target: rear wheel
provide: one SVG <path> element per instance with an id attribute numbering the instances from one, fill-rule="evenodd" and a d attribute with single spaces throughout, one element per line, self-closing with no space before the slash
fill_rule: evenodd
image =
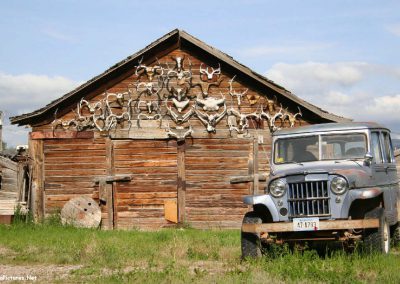
<path id="1" fill-rule="evenodd" d="M 385 217 L 383 208 L 377 208 L 372 211 L 368 212 L 365 216 L 366 219 L 372 219 L 379 218 L 379 229 L 370 229 L 365 231 L 364 236 L 364 247 L 366 252 L 370 253 L 374 252 L 386 254 L 390 251 L 390 227 Z"/>
<path id="2" fill-rule="evenodd" d="M 249 233 L 241 231 L 241 243 L 242 255 L 242 259 L 249 258 L 257 258 L 262 256 L 262 252 L 261 248 L 262 248 L 260 239 L 260 235 L 255 233 Z M 254 212 L 250 212 L 246 213 L 243 219 L 243 224 L 260 224 L 262 223 L 262 219 Z"/>

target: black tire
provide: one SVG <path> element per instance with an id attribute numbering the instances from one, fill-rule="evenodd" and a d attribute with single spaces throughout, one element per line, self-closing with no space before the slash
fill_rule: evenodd
<path id="1" fill-rule="evenodd" d="M 371 229 L 365 230 L 363 239 L 364 243 L 364 250 L 368 253 L 380 253 L 385 254 L 389 253 L 390 247 L 390 226 L 386 220 L 383 208 L 377 208 L 365 214 L 365 219 L 372 219 L 379 218 L 379 229 Z"/>
<path id="2" fill-rule="evenodd" d="M 243 232 L 241 232 L 241 241 L 242 259 L 249 258 L 258 258 L 262 256 L 262 248 L 259 234 Z M 254 212 L 250 212 L 246 213 L 243 219 L 243 224 L 258 224 L 262 223 L 262 219 Z"/>
<path id="3" fill-rule="evenodd" d="M 400 224 L 398 223 L 396 223 L 391 229 L 391 238 L 393 246 L 399 246 L 400 244 Z"/>

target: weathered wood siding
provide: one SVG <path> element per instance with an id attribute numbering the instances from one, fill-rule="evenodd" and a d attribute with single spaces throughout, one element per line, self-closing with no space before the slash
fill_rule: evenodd
<path id="1" fill-rule="evenodd" d="M 124 140 L 120 141 L 114 141 L 114 166 L 116 175 L 132 175 L 132 181 L 128 182 L 116 182 L 116 191 L 117 228 L 158 228 L 168 226 L 174 224 L 165 220 L 164 213 L 164 205 L 166 200 L 177 200 L 177 146 L 175 141 L 158 140 L 154 141 L 144 140 Z"/>
<path id="2" fill-rule="evenodd" d="M 7 158 L 0 156 L 0 174 L 2 178 L 1 180 L 0 195 L 0 215 L 13 215 L 15 207 L 17 203 L 18 195 L 18 185 L 17 187 L 18 179 L 18 169 L 17 171 L 18 166 L 16 162 L 14 162 Z"/>
<path id="3" fill-rule="evenodd" d="M 67 201 L 74 197 L 83 195 L 91 197 L 98 197 L 95 191 L 99 190 L 94 185 L 95 177 L 106 176 L 106 152 L 104 139 L 53 139 L 49 140 L 44 140 L 44 192 L 45 196 L 44 200 L 45 212 L 47 214 L 60 210 Z"/>
<path id="4" fill-rule="evenodd" d="M 17 163 L 10 160 L 10 159 L 3 157 L 0 156 L 0 168 L 2 179 L 0 193 L 0 199 L 5 200 L 5 199 L 12 200 L 17 200 L 17 192 L 18 194 L 17 185 Z"/>
<path id="5" fill-rule="evenodd" d="M 230 184 L 230 178 L 235 175 L 247 175 L 248 171 L 248 158 L 251 147 L 252 139 L 195 139 L 188 142 L 186 149 L 186 207 L 186 221 L 194 227 L 237 227 L 247 209 L 242 200 L 243 195 L 249 194 L 249 188 L 248 184 Z"/>

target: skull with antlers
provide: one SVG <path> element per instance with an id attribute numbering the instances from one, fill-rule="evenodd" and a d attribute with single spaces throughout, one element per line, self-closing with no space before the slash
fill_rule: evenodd
<path id="1" fill-rule="evenodd" d="M 265 112 L 263 107 L 261 107 L 261 111 L 260 116 L 259 114 L 260 119 L 267 119 L 269 127 L 271 131 L 272 132 L 276 132 L 274 131 L 281 129 L 275 125 L 277 119 L 282 119 L 283 114 L 282 109 L 282 104 L 279 111 L 273 115 L 269 112 Z"/>
<path id="2" fill-rule="evenodd" d="M 223 102 L 223 111 L 219 113 L 213 113 L 211 114 L 202 112 L 199 108 L 198 110 L 199 104 L 195 103 L 195 112 L 197 116 L 204 125 L 205 125 L 208 132 L 214 132 L 215 134 L 216 130 L 215 128 L 219 121 L 225 116 L 227 112 L 227 108 L 225 102 Z M 214 108 L 214 110 L 219 110 L 219 106 L 218 108 Z M 204 105 L 203 108 L 204 110 Z"/>
<path id="3" fill-rule="evenodd" d="M 286 119 L 287 120 L 289 121 L 289 125 L 291 128 L 294 127 L 296 121 L 298 117 L 302 117 L 302 113 L 300 108 L 298 106 L 298 112 L 293 115 L 292 113 L 288 112 L 288 109 L 286 108 L 283 113 L 282 116 L 282 125 Z"/>
<path id="4" fill-rule="evenodd" d="M 242 92 L 236 92 L 233 88 L 233 82 L 236 76 L 236 74 L 229 82 L 229 93 L 234 99 L 236 96 L 238 105 L 239 107 L 241 104 L 242 97 L 248 92 L 248 89 L 247 89 Z"/>
<path id="5" fill-rule="evenodd" d="M 177 126 L 174 133 L 170 127 L 168 122 L 167 125 L 166 131 L 168 136 L 177 139 L 177 141 L 183 141 L 193 133 L 193 129 L 191 125 L 189 125 L 189 129 L 187 129 L 187 130 L 182 127 L 178 128 Z"/>
<path id="6" fill-rule="evenodd" d="M 142 64 L 143 58 L 143 56 L 140 61 L 139 59 L 138 66 L 136 66 L 135 74 L 139 79 L 145 73 L 149 81 L 152 81 L 154 76 L 159 75 L 163 76 L 163 67 L 162 69 L 161 65 L 149 66 Z"/>
<path id="7" fill-rule="evenodd" d="M 185 79 L 190 79 L 192 76 L 191 67 L 192 65 L 190 60 L 188 57 L 189 63 L 189 70 L 185 70 L 184 64 L 185 56 L 185 54 L 183 57 L 179 56 L 175 57 L 171 57 L 175 62 L 175 67 L 172 69 L 169 68 L 168 63 L 167 64 L 169 70 L 167 73 L 168 81 L 172 78 L 177 78 L 178 80 L 178 84 L 181 85 L 185 82 Z"/>
<path id="8" fill-rule="evenodd" d="M 247 114 L 241 113 L 233 108 L 232 106 L 227 112 L 228 116 L 228 124 L 229 130 L 230 132 L 235 131 L 240 134 L 244 133 L 245 131 L 248 132 L 249 122 L 248 124 L 249 117 L 258 121 L 259 120 L 259 116 L 255 110 L 253 113 Z"/>
<path id="9" fill-rule="evenodd" d="M 167 111 L 167 113 L 176 124 L 181 124 L 189 120 L 191 116 L 195 113 L 194 108 L 193 106 L 189 111 L 184 114 L 178 114 L 174 112 L 170 106 L 169 107 L 166 99 L 165 104 Z M 178 110 L 180 113 L 179 109 L 178 107 Z M 188 102 L 189 104 L 189 101 Z M 183 111 L 183 108 L 182 109 Z"/>
<path id="10" fill-rule="evenodd" d="M 219 62 L 218 65 L 219 67 L 215 69 L 212 67 L 211 66 L 211 71 L 209 71 L 209 67 L 206 67 L 206 69 L 203 68 L 203 63 L 201 63 L 200 68 L 200 78 L 204 81 L 209 81 L 213 79 L 214 75 L 216 75 L 219 77 L 220 74 L 221 76 L 221 68 Z M 205 78 L 207 79 L 202 79 Z"/>

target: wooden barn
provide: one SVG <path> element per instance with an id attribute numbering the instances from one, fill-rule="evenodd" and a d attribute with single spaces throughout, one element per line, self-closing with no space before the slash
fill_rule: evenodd
<path id="1" fill-rule="evenodd" d="M 32 161 L 32 208 L 36 218 L 41 218 L 47 214 L 60 210 L 69 199 L 79 196 L 90 196 L 102 206 L 102 228 L 138 228 L 151 229 L 171 226 L 184 223 L 196 228 L 224 227 L 235 228 L 240 226 L 242 216 L 248 209 L 242 202 L 242 196 L 247 194 L 255 188 L 262 188 L 268 169 L 268 158 L 271 140 L 271 132 L 279 128 L 327 122 L 340 122 L 348 120 L 324 111 L 302 100 L 287 90 L 241 64 L 228 55 L 210 46 L 181 30 L 174 30 L 60 98 L 33 112 L 11 118 L 13 124 L 32 126 L 29 138 L 30 157 Z M 231 183 L 233 177 L 250 176 L 254 173 L 263 173 L 257 178 L 238 178 L 243 182 Z"/>
<path id="2" fill-rule="evenodd" d="M 16 155 L 13 159 L 0 153 L 0 223 L 5 223 L 9 224 L 11 221 L 17 208 L 23 212 L 26 210 L 26 205 L 29 201 L 28 197 L 29 195 L 29 169 L 27 157 L 23 155 Z"/>

